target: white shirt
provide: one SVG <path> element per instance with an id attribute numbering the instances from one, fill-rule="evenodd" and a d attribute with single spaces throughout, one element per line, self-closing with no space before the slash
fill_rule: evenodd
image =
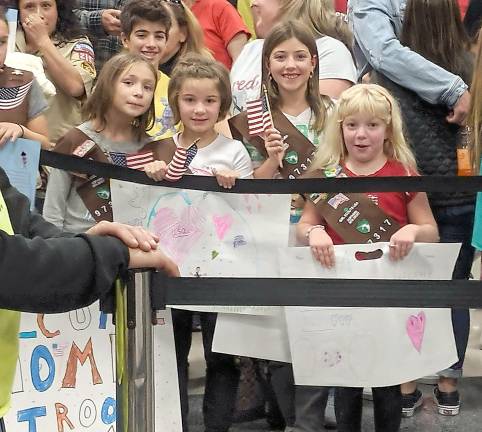
<path id="1" fill-rule="evenodd" d="M 237 114 L 245 109 L 246 101 L 256 99 L 260 97 L 261 85 L 261 76 L 262 72 L 261 63 L 264 39 L 259 39 L 246 44 L 233 66 L 230 74 L 233 99 L 232 111 L 233 115 Z M 338 40 L 328 36 L 324 36 L 316 40 L 319 62 L 319 79 L 341 79 L 356 83 L 356 68 L 351 54 L 344 44 Z"/>
<path id="2" fill-rule="evenodd" d="M 227 170 L 233 170 L 239 172 L 239 178 L 252 178 L 253 172 L 253 166 L 248 152 L 242 142 L 218 134 L 214 141 L 205 147 L 199 148 L 196 155 L 189 166 L 192 173 L 195 175 L 213 176 L 213 168 L 218 171 Z M 173 136 L 176 146 L 179 146 L 179 133 Z"/>

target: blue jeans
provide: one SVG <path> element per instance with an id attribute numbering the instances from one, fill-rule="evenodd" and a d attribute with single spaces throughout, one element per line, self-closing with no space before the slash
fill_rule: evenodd
<path id="1" fill-rule="evenodd" d="M 440 237 L 440 242 L 448 243 L 455 242 L 461 242 L 462 246 L 453 271 L 452 279 L 468 279 L 469 277 L 474 257 L 474 249 L 471 244 L 475 206 L 473 205 L 432 208 L 433 213 L 438 226 Z M 452 323 L 459 361 L 449 368 L 438 373 L 439 376 L 450 378 L 458 378 L 462 376 L 462 369 L 469 335 L 470 325 L 470 319 L 469 310 L 465 309 L 452 309 Z"/>
<path id="2" fill-rule="evenodd" d="M 0 418 L 0 432 L 6 432 L 6 429 L 3 418 Z"/>
<path id="3" fill-rule="evenodd" d="M 212 345 L 217 316 L 216 313 L 201 313 L 200 314 L 204 354 L 206 365 L 206 378 L 203 405 L 205 432 L 227 432 L 231 425 L 236 399 L 240 373 L 235 361 L 235 357 L 227 354 L 212 352 Z M 185 310 L 172 309 L 173 326 L 177 361 L 183 428 L 183 432 L 188 432 L 188 395 L 187 391 L 188 381 L 188 355 L 190 350 L 192 338 L 192 318 L 193 312 Z"/>

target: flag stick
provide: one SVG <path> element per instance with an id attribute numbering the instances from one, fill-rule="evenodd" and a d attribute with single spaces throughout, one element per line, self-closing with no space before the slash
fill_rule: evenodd
<path id="1" fill-rule="evenodd" d="M 263 84 L 262 87 L 268 111 L 270 118 L 271 124 L 273 128 L 275 127 L 273 121 L 271 109 L 269 101 L 267 89 L 265 84 Z M 283 154 L 281 151 L 278 156 L 279 166 L 281 168 L 283 168 Z"/>

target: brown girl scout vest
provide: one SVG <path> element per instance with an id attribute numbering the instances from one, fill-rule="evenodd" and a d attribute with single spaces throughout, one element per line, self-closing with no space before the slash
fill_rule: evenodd
<path id="1" fill-rule="evenodd" d="M 4 65 L 2 73 L 0 71 L 0 121 L 25 125 L 28 120 L 28 97 L 30 92 L 34 77 L 32 73 L 27 71 L 11 68 Z"/>
<path id="2" fill-rule="evenodd" d="M 88 176 L 77 173 L 71 173 L 76 182 L 76 189 L 85 205 L 94 219 L 98 222 L 104 220 L 113 221 L 110 187 L 109 179 L 96 176 Z M 112 163 L 110 156 L 105 153 L 91 138 L 77 128 L 74 128 L 58 141 L 54 151 L 60 153 L 86 158 L 97 162 Z M 155 160 L 159 160 L 170 161 L 175 153 L 176 147 L 172 138 L 167 138 L 162 140 L 147 143 L 137 154 L 148 152 L 152 152 Z"/>

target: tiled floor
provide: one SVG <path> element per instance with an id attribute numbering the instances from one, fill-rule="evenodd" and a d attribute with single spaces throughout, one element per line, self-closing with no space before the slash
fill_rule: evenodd
<path id="1" fill-rule="evenodd" d="M 462 399 L 462 406 L 460 414 L 454 417 L 444 417 L 437 414 L 432 399 L 432 385 L 418 385 L 425 395 L 424 406 L 410 419 L 403 419 L 401 432 L 482 432 L 482 378 L 468 378 L 461 381 L 460 388 Z M 202 395 L 192 395 L 190 399 L 190 432 L 203 432 L 201 408 Z M 253 422 L 233 425 L 230 432 L 264 432 L 270 430 L 265 420 L 260 420 Z M 370 401 L 364 401 L 363 432 L 374 432 L 372 405 Z M 330 399 L 327 411 L 327 416 L 334 417 L 333 404 Z"/>

